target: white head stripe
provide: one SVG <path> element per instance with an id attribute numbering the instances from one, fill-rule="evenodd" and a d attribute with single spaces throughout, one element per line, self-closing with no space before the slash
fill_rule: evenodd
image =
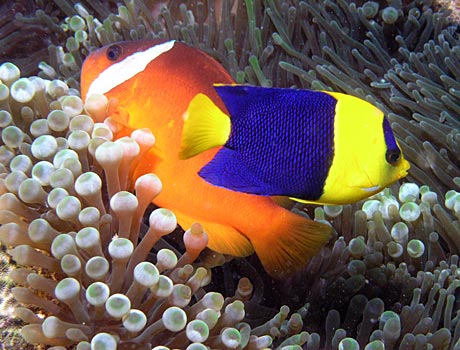
<path id="1" fill-rule="evenodd" d="M 162 54 L 172 49 L 174 45 L 175 41 L 173 40 L 151 47 L 144 51 L 137 52 L 110 66 L 99 74 L 99 75 L 90 85 L 87 93 L 87 97 L 93 94 L 104 94 L 133 77 L 144 70 L 148 64 Z"/>

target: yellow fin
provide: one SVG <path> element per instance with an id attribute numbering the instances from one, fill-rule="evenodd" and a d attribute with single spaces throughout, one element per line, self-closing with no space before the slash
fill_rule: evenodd
<path id="1" fill-rule="evenodd" d="M 318 253 L 321 248 L 329 241 L 333 231 L 332 227 L 293 213 L 285 209 L 281 209 L 270 223 L 269 230 L 261 234 L 249 236 L 254 247 L 255 251 L 268 274 L 277 279 L 284 279 L 303 269 L 306 265 L 309 259 Z"/>
<path id="2" fill-rule="evenodd" d="M 317 201 L 307 200 L 297 198 L 293 197 L 289 197 L 290 200 L 300 203 L 307 204 L 320 204 Z"/>
<path id="3" fill-rule="evenodd" d="M 249 240 L 237 230 L 229 226 L 192 218 L 175 210 L 174 213 L 176 215 L 179 225 L 185 230 L 189 228 L 193 223 L 198 222 L 202 225 L 205 231 L 208 235 L 208 247 L 217 252 L 230 255 L 237 257 L 243 257 L 251 255 L 254 251 L 253 247 Z"/>
<path id="4" fill-rule="evenodd" d="M 215 105 L 210 98 L 203 94 L 197 94 L 191 101 L 187 110 L 184 115 L 184 125 L 182 135 L 181 149 L 179 155 L 179 159 L 187 159 L 192 157 L 207 150 L 215 147 L 224 145 L 228 138 L 230 133 L 231 125 L 230 118 Z"/>
<path id="5" fill-rule="evenodd" d="M 327 201 L 320 200 L 322 199 L 314 200 L 307 200 L 291 197 L 289 197 L 289 199 L 299 203 L 306 204 L 326 205 L 332 205 L 347 204 L 349 203 L 344 201 L 342 202 Z"/>

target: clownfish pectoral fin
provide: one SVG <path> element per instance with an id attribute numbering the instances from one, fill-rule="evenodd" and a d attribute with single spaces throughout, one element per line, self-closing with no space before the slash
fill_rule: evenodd
<path id="1" fill-rule="evenodd" d="M 224 147 L 219 150 L 212 160 L 199 171 L 199 175 L 205 180 L 213 185 L 240 192 L 261 195 L 276 195 L 275 191 L 252 175 L 251 171 L 244 165 L 239 155 L 236 151 Z"/>
<path id="2" fill-rule="evenodd" d="M 130 175 L 129 177 L 134 183 L 137 178 L 143 175 L 150 173 L 154 173 L 156 169 L 157 164 L 164 159 L 161 150 L 157 147 L 154 146 L 147 151 L 146 151 L 144 155 L 135 159 L 131 165 Z"/>
<path id="3" fill-rule="evenodd" d="M 187 159 L 207 150 L 215 147 L 224 145 L 229 137 L 231 127 L 231 123 L 229 117 L 217 107 L 209 97 L 203 94 L 197 94 L 190 103 L 187 110 L 184 114 L 184 125 L 182 135 L 182 140 L 181 149 L 179 153 L 179 159 Z"/>
<path id="4" fill-rule="evenodd" d="M 130 122 L 130 115 L 128 110 L 127 110 L 123 107 L 119 105 L 119 103 L 118 99 L 112 98 L 108 100 L 107 113 L 106 111 L 108 117 L 109 117 L 118 124 L 126 128 L 129 128 Z M 132 126 L 131 129 L 133 129 Z"/>
<path id="5" fill-rule="evenodd" d="M 212 222 L 205 221 L 190 217 L 175 210 L 174 212 L 179 224 L 184 230 L 189 228 L 193 223 L 198 222 L 202 225 L 205 231 L 208 235 L 208 247 L 217 252 L 230 255 L 237 257 L 243 257 L 251 255 L 254 251 L 253 247 L 249 240 L 237 230 L 229 226 L 219 224 Z"/>
<path id="6" fill-rule="evenodd" d="M 317 222 L 291 212 L 285 209 L 279 208 L 276 215 L 272 215 L 272 219 L 267 222 L 265 230 L 254 235 L 250 234 L 249 236 L 254 247 L 255 251 L 268 274 L 277 279 L 284 279 L 302 270 L 306 266 L 309 259 L 318 253 L 323 246 L 330 240 L 334 229 L 329 225 Z"/>

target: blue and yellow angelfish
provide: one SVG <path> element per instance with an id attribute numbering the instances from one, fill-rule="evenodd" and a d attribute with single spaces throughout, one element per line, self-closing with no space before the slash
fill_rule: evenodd
<path id="1" fill-rule="evenodd" d="M 335 92 L 256 87 L 240 85 L 216 85 L 215 89 L 227 108 L 231 118 L 223 112 L 204 94 L 199 94 L 192 100 L 186 113 L 180 157 L 185 159 L 217 146 L 223 146 L 211 161 L 200 170 L 199 175 L 211 184 L 236 191 L 267 196 L 288 196 L 297 201 L 324 204 L 342 204 L 354 202 L 376 193 L 395 181 L 407 175 L 409 163 L 405 160 L 388 122 L 381 111 L 370 103 L 353 96 Z"/>

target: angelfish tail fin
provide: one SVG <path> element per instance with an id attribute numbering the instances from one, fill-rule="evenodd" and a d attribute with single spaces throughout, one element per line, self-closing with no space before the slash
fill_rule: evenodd
<path id="1" fill-rule="evenodd" d="M 184 114 L 184 125 L 182 135 L 181 149 L 179 153 L 179 159 L 187 159 L 214 147 L 221 146 L 225 144 L 230 134 L 230 130 L 231 126 L 230 119 L 225 113 L 218 108 L 208 96 L 200 93 L 195 96 L 190 103 L 187 110 Z"/>
<path id="2" fill-rule="evenodd" d="M 306 265 L 309 259 L 318 253 L 321 248 L 329 241 L 332 235 L 333 231 L 332 227 L 295 214 L 287 210 L 281 208 L 268 227 L 268 232 L 255 236 L 251 235 L 251 241 L 258 256 L 268 274 L 277 279 L 283 279 L 303 269 Z"/>

